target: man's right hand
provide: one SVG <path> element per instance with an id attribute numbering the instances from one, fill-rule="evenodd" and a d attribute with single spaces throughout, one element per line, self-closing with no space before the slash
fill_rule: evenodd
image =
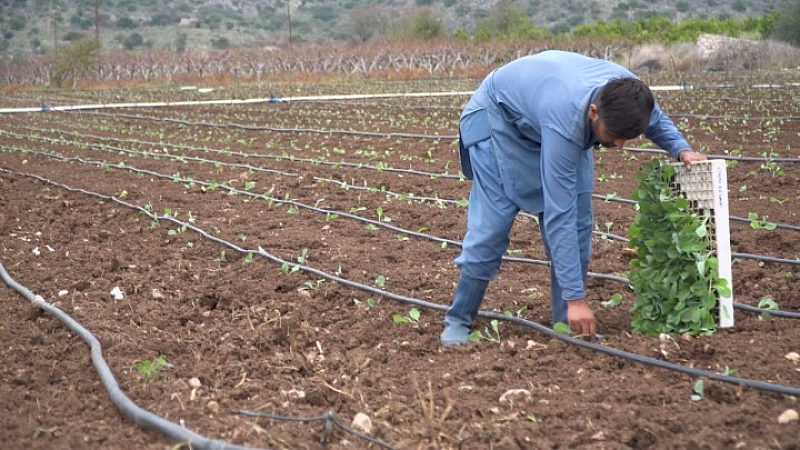
<path id="1" fill-rule="evenodd" d="M 578 300 L 567 300 L 567 318 L 570 329 L 575 333 L 587 339 L 591 339 L 595 336 L 596 328 L 596 321 L 592 311 L 585 299 Z"/>

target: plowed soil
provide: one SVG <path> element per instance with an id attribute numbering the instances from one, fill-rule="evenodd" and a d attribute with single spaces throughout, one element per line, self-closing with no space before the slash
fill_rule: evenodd
<path id="1" fill-rule="evenodd" d="M 256 448 L 322 448 L 379 448 L 336 427 L 327 433 L 322 421 L 291 421 L 242 416 L 237 409 L 308 419 L 329 413 L 347 427 L 359 412 L 371 418 L 371 435 L 395 448 L 527 449 L 576 448 L 800 449 L 800 422 L 778 423 L 785 409 L 800 409 L 796 397 L 705 379 L 702 399 L 692 401 L 696 377 L 581 348 L 512 323 L 500 323 L 499 339 L 456 348 L 439 347 L 443 312 L 419 307 L 419 322 L 395 323 L 393 315 L 408 315 L 412 305 L 326 278 L 321 273 L 404 296 L 448 306 L 458 274 L 453 262 L 465 230 L 465 205 L 470 183 L 458 179 L 457 118 L 466 96 L 433 99 L 227 105 L 5 115 L 0 124 L 0 260 L 13 279 L 74 317 L 101 340 L 104 356 L 123 391 L 139 406 L 207 437 Z M 4 448 L 39 449 L 115 448 L 169 449 L 177 442 L 139 426 L 114 407 L 93 368 L 87 345 L 55 318 L 40 311 L 7 286 L 0 283 L 0 306 L 6 319 L 0 323 L 0 439 Z M 737 310 L 735 326 L 708 337 L 649 337 L 631 333 L 629 311 L 634 296 L 624 283 L 591 277 L 588 289 L 605 345 L 680 365 L 800 388 L 800 364 L 785 357 L 800 350 L 800 324 L 796 319 L 768 318 Z M 710 155 L 800 158 L 800 122 L 788 117 L 800 96 L 797 88 L 780 90 L 736 89 L 657 93 L 658 100 L 698 149 Z M 730 215 L 746 218 L 750 214 L 796 228 L 800 223 L 800 163 L 777 161 L 736 162 L 728 165 Z M 507 261 L 489 288 L 482 310 L 515 315 L 550 326 L 548 267 L 540 264 Z M 800 272 L 793 263 L 734 258 L 734 301 L 753 306 L 769 296 L 785 311 L 800 311 Z M 622 236 L 636 214 L 631 204 L 597 198 L 592 272 L 620 276 L 632 257 L 624 242 L 607 238 L 600 231 Z M 749 221 L 731 221 L 732 252 L 798 261 L 800 246 L 797 229 L 756 230 Z M 656 154 L 606 150 L 596 153 L 596 194 L 630 198 L 640 164 Z M 508 256 L 544 260 L 537 223 L 521 215 L 514 229 Z M 81 92 L 81 102 L 138 98 L 135 92 Z M 160 356 L 170 364 L 148 378 L 136 367 Z M 600 306 L 616 292 L 625 300 L 617 307 Z M 298 263 L 321 272 L 293 270 Z M 480 318 L 475 326 L 483 331 L 490 323 Z M 730 120 L 695 115 L 726 115 Z"/>

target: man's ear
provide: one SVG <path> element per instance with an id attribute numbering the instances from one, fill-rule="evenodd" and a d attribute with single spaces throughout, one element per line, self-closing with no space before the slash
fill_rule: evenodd
<path id="1" fill-rule="evenodd" d="M 591 103 L 588 110 L 588 117 L 590 121 L 594 121 L 595 120 L 599 117 L 597 105 L 593 103 Z"/>

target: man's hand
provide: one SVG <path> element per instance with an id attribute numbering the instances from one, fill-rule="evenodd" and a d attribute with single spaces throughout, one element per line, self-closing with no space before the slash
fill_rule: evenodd
<path id="1" fill-rule="evenodd" d="M 684 163 L 686 170 L 690 170 L 691 168 L 690 166 L 691 162 L 708 160 L 706 156 L 695 152 L 690 150 L 682 150 L 679 155 L 679 160 Z"/>
<path id="2" fill-rule="evenodd" d="M 567 318 L 570 329 L 575 333 L 589 339 L 595 337 L 596 327 L 596 321 L 593 313 L 586 300 L 583 299 L 567 301 Z"/>

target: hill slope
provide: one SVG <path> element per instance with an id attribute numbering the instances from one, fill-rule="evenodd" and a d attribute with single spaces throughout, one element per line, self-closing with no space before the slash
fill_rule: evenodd
<path id="1" fill-rule="evenodd" d="M 0 0 L 0 54 L 20 56 L 49 52 L 55 43 L 61 44 L 94 35 L 96 4 L 98 29 L 104 49 L 142 47 L 182 49 L 239 46 L 270 46 L 287 45 L 291 28 L 292 42 L 361 42 L 391 37 L 403 28 L 407 19 L 421 14 L 440 21 L 446 33 L 461 29 L 469 33 L 500 8 L 509 8 L 526 15 L 537 25 L 555 32 L 567 31 L 575 26 L 600 20 L 632 20 L 658 14 L 677 20 L 693 18 L 741 18 L 766 14 L 788 4 L 788 0 L 681 0 L 670 2 L 647 2 L 635 0 L 349 0 L 182 0 L 163 2 L 152 0 Z"/>

